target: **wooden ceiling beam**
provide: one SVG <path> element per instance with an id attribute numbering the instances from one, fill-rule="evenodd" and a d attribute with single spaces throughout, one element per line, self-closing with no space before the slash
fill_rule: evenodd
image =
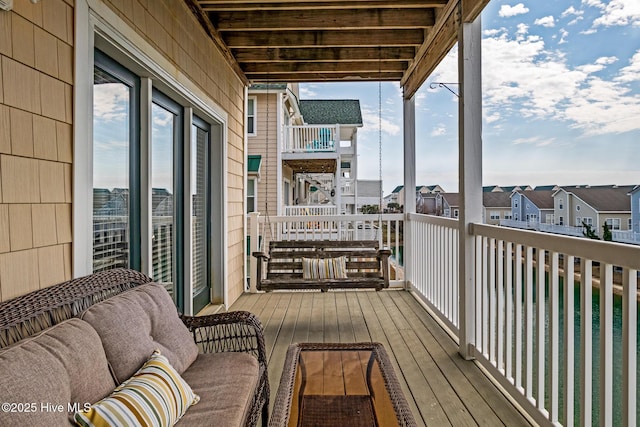
<path id="1" fill-rule="evenodd" d="M 247 78 L 253 82 L 306 82 L 341 81 L 358 81 L 362 80 L 373 81 L 400 81 L 403 75 L 403 72 L 393 73 L 383 73 L 382 75 L 376 72 L 355 72 L 333 73 L 292 73 L 247 74 Z"/>
<path id="2" fill-rule="evenodd" d="M 415 55 L 415 49 L 411 47 L 387 48 L 344 48 L 339 47 L 335 48 L 299 48 L 287 49 L 283 48 L 267 49 L 238 49 L 234 50 L 234 56 L 239 63 L 252 62 L 268 62 L 289 61 L 312 62 L 345 61 L 349 62 L 356 61 L 375 61 L 379 59 L 387 61 L 405 61 L 412 60 Z"/>
<path id="3" fill-rule="evenodd" d="M 435 23 L 435 11 L 431 8 L 425 9 L 412 9 L 410 13 L 401 9 L 365 9 L 361 10 L 349 9 L 342 9 L 329 11 L 303 10 L 232 12 L 209 13 L 210 20 L 218 31 L 251 31 L 274 30 L 278 31 L 293 30 L 323 30 L 378 29 L 431 28 Z"/>
<path id="4" fill-rule="evenodd" d="M 415 60 L 410 64 L 401 81 L 401 85 L 403 86 L 404 96 L 407 99 L 413 96 L 455 44 L 457 41 L 457 36 L 460 25 L 459 0 L 451 0 L 447 7 L 441 12 L 437 23 L 429 34 L 415 56 Z"/>
<path id="5" fill-rule="evenodd" d="M 404 72 L 407 66 L 407 62 L 399 61 L 366 61 L 344 62 L 331 61 L 329 62 L 288 62 L 268 63 L 248 62 L 242 64 L 242 68 L 246 74 L 287 73 L 329 73 L 352 72 L 372 72 L 379 71 L 383 73 L 396 72 Z"/>
<path id="6" fill-rule="evenodd" d="M 249 32 L 227 32 L 222 34 L 223 39 L 231 49 L 240 48 L 266 48 L 287 47 L 291 48 L 300 47 L 364 47 L 387 46 L 420 46 L 424 39 L 424 29 L 399 29 L 397 30 L 381 30 L 373 32 L 369 30 L 323 31 L 271 31 Z"/>
<path id="7" fill-rule="evenodd" d="M 384 0 L 352 0 L 348 1 L 340 0 L 312 0 L 292 2 L 276 1 L 214 1 L 211 0 L 207 1 L 198 1 L 204 10 L 216 12 L 227 11 L 273 10 L 297 10 L 310 9 L 314 10 L 327 9 L 359 9 L 382 8 L 392 9 L 393 8 L 443 8 L 446 4 L 448 0 L 431 0 L 427 1 L 407 0 L 398 0 L 392 1 Z"/>

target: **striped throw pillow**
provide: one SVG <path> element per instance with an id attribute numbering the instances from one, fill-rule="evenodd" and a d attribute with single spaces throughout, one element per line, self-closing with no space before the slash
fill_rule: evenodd
<path id="1" fill-rule="evenodd" d="M 347 278 L 346 259 L 345 255 L 339 257 L 319 259 L 313 258 L 302 258 L 303 274 L 303 278 L 308 279 L 342 279 Z"/>
<path id="2" fill-rule="evenodd" d="M 74 416 L 77 425 L 84 427 L 119 426 L 132 426 L 136 425 L 153 426 L 173 426 L 184 414 L 189 407 L 198 402 L 200 398 L 172 367 L 166 357 L 156 350 L 145 364 L 129 379 L 116 388 L 112 394 L 91 406 L 89 410 L 76 412 Z"/>

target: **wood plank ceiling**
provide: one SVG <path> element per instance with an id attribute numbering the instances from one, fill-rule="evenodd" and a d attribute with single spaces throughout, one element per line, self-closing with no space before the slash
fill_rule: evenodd
<path id="1" fill-rule="evenodd" d="M 304 0 L 300 1 L 218 0 L 185 0 L 211 37 L 225 53 L 237 72 L 245 77 L 248 82 L 301 82 L 324 81 L 399 81 L 412 95 L 456 42 L 460 19 L 471 20 L 477 16 L 489 0 Z"/>

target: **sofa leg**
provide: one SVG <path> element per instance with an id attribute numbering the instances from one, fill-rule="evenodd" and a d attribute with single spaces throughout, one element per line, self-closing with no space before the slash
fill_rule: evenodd
<path id="1" fill-rule="evenodd" d="M 262 410 L 262 427 L 266 427 L 268 426 L 269 416 L 269 410 L 268 403 L 265 403 Z"/>

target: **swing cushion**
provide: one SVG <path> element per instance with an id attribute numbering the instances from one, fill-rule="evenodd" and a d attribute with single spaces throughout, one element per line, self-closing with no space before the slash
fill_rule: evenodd
<path id="1" fill-rule="evenodd" d="M 328 258 L 302 258 L 303 274 L 304 279 L 347 279 L 346 259 L 345 255 L 340 257 Z"/>

